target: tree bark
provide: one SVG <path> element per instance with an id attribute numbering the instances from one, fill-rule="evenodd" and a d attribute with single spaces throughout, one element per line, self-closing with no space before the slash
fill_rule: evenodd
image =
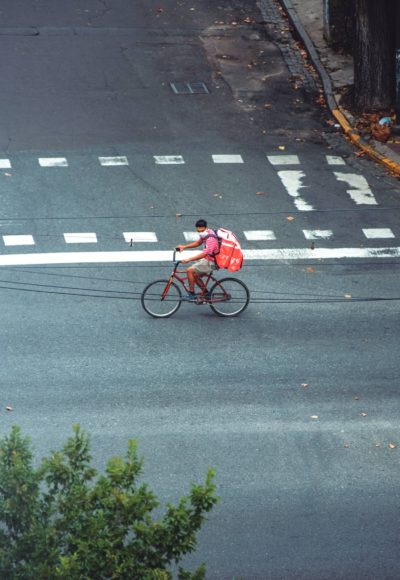
<path id="1" fill-rule="evenodd" d="M 354 106 L 359 111 L 374 111 L 391 108 L 394 104 L 395 98 L 395 52 L 396 36 L 395 17 L 396 11 L 395 0 L 355 0 L 355 31 L 354 54 Z"/>
<path id="2" fill-rule="evenodd" d="M 324 5 L 325 29 L 324 34 L 327 41 L 334 50 L 339 51 L 343 51 L 347 53 L 352 53 L 353 48 L 354 28 L 354 2 L 351 0 L 324 0 Z"/>

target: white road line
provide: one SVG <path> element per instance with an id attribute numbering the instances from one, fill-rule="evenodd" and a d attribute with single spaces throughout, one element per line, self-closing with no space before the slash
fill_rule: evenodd
<path id="1" fill-rule="evenodd" d="M 396 237 L 390 228 L 367 228 L 362 230 L 366 238 L 373 239 L 394 238 Z"/>
<path id="2" fill-rule="evenodd" d="M 327 155 L 326 158 L 328 165 L 346 165 L 346 163 L 344 159 L 342 157 L 338 156 L 331 156 Z"/>
<path id="3" fill-rule="evenodd" d="M 62 264 L 103 263 L 172 262 L 172 251 L 133 251 L 85 252 L 68 252 L 0 255 L 0 266 L 25 265 Z M 317 248 L 313 250 L 306 248 L 292 249 L 294 248 L 281 249 L 244 250 L 245 260 L 283 260 L 344 259 L 349 258 L 366 259 L 400 258 L 400 247 L 380 248 Z M 193 252 L 187 252 L 188 257 L 196 254 Z"/>
<path id="4" fill-rule="evenodd" d="M 99 161 L 102 166 L 125 166 L 129 165 L 129 163 L 127 157 L 123 156 L 115 156 L 113 157 L 98 157 Z"/>
<path id="5" fill-rule="evenodd" d="M 300 163 L 299 159 L 297 155 L 267 155 L 267 158 L 270 163 L 275 166 L 278 165 L 299 165 Z"/>
<path id="6" fill-rule="evenodd" d="M 241 164 L 244 163 L 243 159 L 241 155 L 230 155 L 226 154 L 228 155 L 212 155 L 213 162 L 217 164 L 220 163 L 233 163 L 233 164 L 237 163 Z"/>
<path id="7" fill-rule="evenodd" d="M 190 231 L 192 232 L 183 232 L 183 233 L 185 240 L 189 242 L 196 241 L 199 239 L 199 235 L 198 232 L 194 231 Z"/>
<path id="8" fill-rule="evenodd" d="M 333 234 L 332 230 L 303 230 L 304 235 L 306 239 L 310 240 L 327 239 L 332 238 Z"/>
<path id="9" fill-rule="evenodd" d="M 66 158 L 57 158 L 53 157 L 55 158 L 38 158 L 39 165 L 43 167 L 66 167 L 68 166 L 68 162 Z"/>
<path id="10" fill-rule="evenodd" d="M 289 195 L 295 199 L 294 203 L 296 207 L 299 211 L 312 211 L 315 209 L 311 205 L 306 202 L 300 195 L 299 190 L 307 186 L 303 185 L 302 181 L 305 176 L 303 171 L 290 170 L 286 171 L 279 171 L 278 175 L 287 191 Z"/>
<path id="11" fill-rule="evenodd" d="M 157 242 L 158 240 L 155 232 L 124 232 L 123 234 L 126 242 Z"/>
<path id="12" fill-rule="evenodd" d="M 252 241 L 262 241 L 266 240 L 267 241 L 276 240 L 276 237 L 274 232 L 270 230 L 248 230 L 250 231 L 245 231 L 243 232 L 247 240 Z"/>
<path id="13" fill-rule="evenodd" d="M 178 155 L 176 156 L 154 156 L 155 162 L 155 163 L 159 165 L 174 164 L 185 164 L 185 162 L 182 156 Z"/>
<path id="14" fill-rule="evenodd" d="M 5 235 L 4 234 L 3 239 L 5 246 L 28 245 L 35 245 L 35 243 L 32 235 Z"/>
<path id="15" fill-rule="evenodd" d="M 10 169 L 11 167 L 11 163 L 9 159 L 0 159 L 0 169 Z"/>
<path id="16" fill-rule="evenodd" d="M 96 233 L 64 233 L 64 238 L 66 243 L 69 244 L 80 243 L 78 244 L 87 243 L 97 243 L 97 238 Z"/>
<path id="17" fill-rule="evenodd" d="M 344 182 L 350 185 L 350 189 L 347 189 L 347 192 L 353 201 L 358 205 L 366 204 L 367 205 L 377 205 L 377 202 L 370 188 L 366 179 L 362 175 L 348 173 L 334 172 L 334 174 L 338 181 Z"/>

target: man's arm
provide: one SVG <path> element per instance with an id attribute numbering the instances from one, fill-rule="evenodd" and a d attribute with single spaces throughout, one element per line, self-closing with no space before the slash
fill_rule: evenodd
<path id="1" fill-rule="evenodd" d="M 185 245 L 180 245 L 175 248 L 180 252 L 184 251 L 183 250 L 197 247 L 202 244 L 202 242 L 201 240 L 197 240 L 195 241 Z"/>

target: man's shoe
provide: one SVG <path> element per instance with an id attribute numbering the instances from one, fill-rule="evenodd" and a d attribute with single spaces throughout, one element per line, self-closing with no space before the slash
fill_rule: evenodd
<path id="1" fill-rule="evenodd" d="M 197 297 L 196 293 L 192 292 L 188 292 L 186 295 L 182 296 L 182 300 L 185 301 L 193 302 L 196 301 Z"/>
<path id="2" fill-rule="evenodd" d="M 208 301 L 208 302 L 210 301 L 212 297 L 210 292 L 206 292 L 201 296 L 204 301 Z"/>

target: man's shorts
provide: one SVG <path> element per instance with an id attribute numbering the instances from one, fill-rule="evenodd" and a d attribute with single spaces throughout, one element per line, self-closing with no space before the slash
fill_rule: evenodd
<path id="1" fill-rule="evenodd" d="M 209 274 L 216 269 L 215 263 L 211 261 L 206 258 L 203 258 L 193 263 L 190 267 L 196 274 Z"/>

